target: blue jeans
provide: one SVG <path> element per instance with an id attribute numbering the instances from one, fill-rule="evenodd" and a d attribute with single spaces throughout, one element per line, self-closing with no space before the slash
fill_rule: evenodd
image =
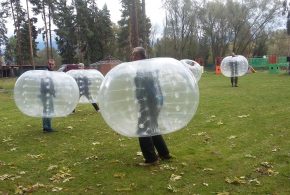
<path id="1" fill-rule="evenodd" d="M 43 130 L 49 130 L 47 131 L 52 130 L 51 123 L 51 118 L 42 118 L 43 124 Z"/>

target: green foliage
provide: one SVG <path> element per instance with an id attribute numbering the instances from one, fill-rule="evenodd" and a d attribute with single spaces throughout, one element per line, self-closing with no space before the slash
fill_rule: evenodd
<path id="1" fill-rule="evenodd" d="M 42 194 L 55 192 L 59 194 L 167 194 L 171 193 L 182 194 L 290 194 L 289 177 L 290 170 L 289 137 L 289 129 L 290 123 L 288 119 L 290 111 L 289 102 L 290 93 L 289 86 L 290 77 L 286 74 L 272 75 L 267 72 L 260 72 L 244 76 L 239 78 L 239 87 L 231 88 L 229 77 L 217 76 L 211 72 L 206 72 L 199 81 L 200 101 L 196 115 L 188 125 L 181 130 L 164 136 L 170 150 L 175 158 L 170 161 L 161 161 L 159 165 L 151 167 L 140 167 L 136 165 L 143 160 L 139 154 L 140 150 L 137 139 L 124 137 L 115 133 L 104 122 L 100 114 L 95 112 L 91 105 L 78 105 L 76 113 L 64 118 L 53 119 L 53 126 L 58 132 L 47 134 L 42 133 L 40 118 L 32 118 L 24 115 L 17 109 L 13 100 L 13 87 L 16 79 L 0 79 L 0 146 L 0 193 L 18 194 L 25 193 Z"/>
<path id="2" fill-rule="evenodd" d="M 37 52 L 37 56 L 34 59 L 34 63 L 38 65 L 47 65 L 47 58 L 46 54 L 47 54 L 46 48 L 43 49 Z M 53 54 L 56 66 L 56 70 L 57 69 L 62 65 L 62 59 L 60 55 L 59 55 L 57 50 L 53 48 L 52 50 L 52 54 Z"/>
<path id="3" fill-rule="evenodd" d="M 57 36 L 56 41 L 56 42 L 58 46 L 59 53 L 63 59 L 62 63 L 66 64 L 73 63 L 77 63 L 76 56 L 76 33 L 75 35 L 76 29 L 75 30 L 74 20 L 75 18 L 73 14 L 74 10 L 75 9 L 71 6 L 66 5 L 66 0 L 61 0 L 57 6 L 57 9 L 54 14 L 54 23 L 59 28 L 55 31 Z"/>
<path id="4" fill-rule="evenodd" d="M 122 10 L 121 20 L 117 22 L 119 26 L 119 30 L 117 35 L 118 49 L 119 58 L 124 61 L 129 60 L 129 58 L 132 48 L 131 44 L 132 45 L 130 38 L 132 36 L 131 33 L 132 28 L 130 22 L 130 9 L 132 9 L 133 3 L 131 0 L 121 0 L 122 8 L 121 12 Z M 151 24 L 150 19 L 142 14 L 143 12 L 140 0 L 134 0 L 136 5 L 137 21 L 138 36 L 140 46 L 142 46 L 148 50 L 150 50 L 149 45 L 150 47 L 150 43 L 149 36 L 150 36 Z"/>
<path id="5" fill-rule="evenodd" d="M 4 51 L 5 60 L 7 65 L 11 64 L 15 64 L 16 56 L 16 49 L 17 47 L 16 38 L 12 36 L 12 37 L 9 38 L 6 44 L 5 53 Z"/>
<path id="6" fill-rule="evenodd" d="M 56 39 L 58 47 L 64 63 L 73 63 L 84 62 L 86 65 L 97 61 L 105 57 L 114 53 L 114 41 L 115 41 L 110 18 L 110 14 L 106 6 L 101 10 L 98 9 L 94 1 L 77 0 L 71 5 L 67 5 L 66 1 L 60 0 L 55 9 L 54 17 L 54 22 L 58 28 L 56 31 L 57 37 Z"/>
<path id="7" fill-rule="evenodd" d="M 21 43 L 20 45 L 21 51 L 26 51 L 22 53 L 22 59 L 24 64 L 30 64 L 30 43 L 29 26 L 28 21 L 25 21 L 21 27 L 19 31 L 20 37 L 22 37 L 21 39 Z M 32 18 L 30 19 L 31 31 L 31 38 L 34 57 L 36 57 L 37 49 L 37 43 L 36 41 L 38 33 L 34 24 L 35 22 L 36 24 L 37 20 L 36 18 Z"/>

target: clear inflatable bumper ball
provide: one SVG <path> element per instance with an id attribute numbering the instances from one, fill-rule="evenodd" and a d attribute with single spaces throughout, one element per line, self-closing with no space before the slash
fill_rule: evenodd
<path id="1" fill-rule="evenodd" d="M 66 73 L 68 74 L 74 78 L 78 85 L 79 89 L 79 103 L 97 103 L 98 101 L 99 90 L 104 77 L 98 70 L 90 69 L 86 70 L 82 70 L 78 69 L 79 70 L 71 70 Z"/>
<path id="2" fill-rule="evenodd" d="M 14 91 L 14 99 L 16 104 L 20 111 L 29 116 L 36 117 L 44 117 L 48 118 L 57 117 L 61 117 L 69 115 L 75 108 L 79 100 L 79 93 L 78 86 L 75 80 L 70 76 L 65 73 L 61 72 L 54 72 L 42 70 L 32 70 L 24 73 L 18 78 L 15 84 Z"/>
<path id="3" fill-rule="evenodd" d="M 245 75 L 248 71 L 249 63 L 248 65 L 248 61 L 244 56 L 238 55 L 234 55 L 236 56 L 228 56 L 223 59 L 221 63 L 221 71 L 224 76 L 229 77 L 239 77 Z"/>
<path id="4" fill-rule="evenodd" d="M 187 67 L 193 75 L 197 82 L 199 81 L 202 75 L 202 69 L 201 65 L 197 62 L 193 60 L 185 59 L 181 60 L 181 61 L 185 67 Z"/>
<path id="5" fill-rule="evenodd" d="M 142 137 L 165 134 L 179 130 L 187 125 L 193 117 L 197 109 L 199 101 L 199 90 L 196 81 L 192 75 L 180 61 L 170 58 L 153 58 L 138 61 L 122 63 L 111 70 L 105 77 L 100 90 L 99 103 L 102 116 L 108 125 L 114 130 L 120 134 L 131 137 Z"/>

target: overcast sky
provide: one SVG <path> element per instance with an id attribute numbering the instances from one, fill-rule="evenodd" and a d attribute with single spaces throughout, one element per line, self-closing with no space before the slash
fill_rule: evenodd
<path id="1" fill-rule="evenodd" d="M 150 18 L 152 26 L 152 27 L 160 29 L 156 32 L 161 35 L 161 29 L 162 29 L 165 16 L 165 12 L 162 8 L 162 0 L 146 0 L 146 15 Z M 102 9 L 105 3 L 106 3 L 108 8 L 110 11 L 111 18 L 112 22 L 116 23 L 120 20 L 121 16 L 121 12 L 120 11 L 121 7 L 120 0 L 96 0 L 99 9 Z M 8 29 L 8 36 L 12 36 L 14 29 L 12 19 L 9 21 L 7 25 Z M 43 23 L 41 19 L 39 19 L 37 26 L 42 28 L 43 24 Z M 26 10 L 26 7 L 25 0 L 21 0 L 23 6 Z M 30 12 L 30 17 L 32 14 L 32 12 Z M 3 1 L 1 0 L 0 0 L 1 3 Z"/>

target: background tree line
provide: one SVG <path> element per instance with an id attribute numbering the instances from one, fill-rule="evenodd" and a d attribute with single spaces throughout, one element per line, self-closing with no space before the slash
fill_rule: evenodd
<path id="1" fill-rule="evenodd" d="M 62 63 L 77 63 L 82 62 L 89 64 L 109 56 L 113 56 L 125 61 L 129 59 L 130 52 L 132 48 L 140 45 L 146 48 L 150 57 L 168 56 L 179 59 L 186 58 L 192 59 L 202 57 L 206 62 L 213 63 L 216 56 L 224 56 L 229 54 L 233 51 L 238 54 L 249 56 L 260 56 L 270 54 L 289 55 L 289 47 L 287 34 L 285 29 L 284 18 L 281 14 L 283 6 L 281 1 L 277 0 L 196 0 L 162 0 L 163 8 L 166 13 L 162 34 L 157 34 L 151 26 L 151 21 L 146 15 L 146 0 L 119 0 L 122 14 L 121 18 L 116 25 L 110 20 L 110 13 L 106 5 L 101 8 L 97 7 L 96 0 L 28 0 L 24 1 L 16 0 L 2 0 L 0 12 L 0 38 L 1 54 L 5 56 L 6 63 L 23 65 L 24 64 L 45 64 L 48 58 L 60 59 Z M 12 18 L 14 25 L 14 35 L 8 38 L 6 25 L 8 18 Z M 38 52 L 36 39 L 38 34 L 42 35 L 45 46 L 44 50 Z M 41 19 L 43 26 L 39 28 L 36 27 L 38 15 Z M 53 50 L 53 34 L 58 48 Z M 31 8 L 33 13 L 28 13 Z"/>

